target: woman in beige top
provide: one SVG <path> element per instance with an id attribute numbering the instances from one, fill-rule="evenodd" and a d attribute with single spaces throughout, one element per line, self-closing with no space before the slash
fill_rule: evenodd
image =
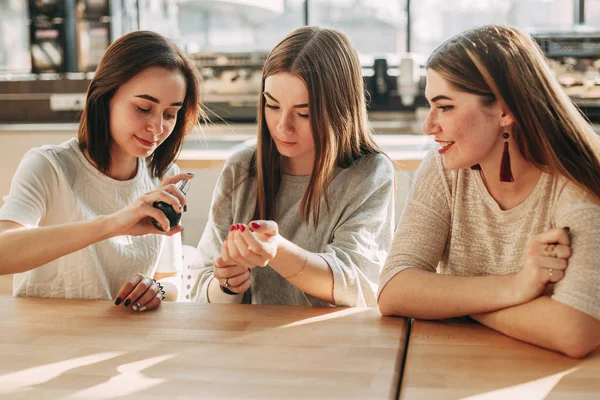
<path id="1" fill-rule="evenodd" d="M 428 60 L 426 96 L 432 107 L 422 129 L 434 137 L 441 147 L 429 154 L 420 167 L 380 279 L 379 308 L 383 314 L 428 319 L 441 319 L 468 315 L 483 324 L 512 337 L 575 357 L 583 357 L 600 345 L 600 139 L 561 88 L 533 40 L 512 28 L 500 26 L 488 26 L 467 31 L 447 41 L 435 50 Z"/>

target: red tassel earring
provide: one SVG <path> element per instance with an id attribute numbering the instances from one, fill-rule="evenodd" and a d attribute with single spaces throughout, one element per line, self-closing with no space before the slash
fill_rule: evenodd
<path id="1" fill-rule="evenodd" d="M 504 147 L 501 164 L 500 169 L 500 182 L 515 182 L 512 174 L 510 161 L 509 146 L 508 141 L 504 141 Z M 504 139 L 508 139 L 510 135 L 507 131 L 503 135 Z"/>

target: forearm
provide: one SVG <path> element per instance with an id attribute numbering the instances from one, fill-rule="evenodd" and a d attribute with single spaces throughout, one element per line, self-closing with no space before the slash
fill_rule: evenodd
<path id="1" fill-rule="evenodd" d="M 243 293 L 238 294 L 234 295 L 230 295 L 222 292 L 218 280 L 213 277 L 210 282 L 208 286 L 208 292 L 207 294 L 209 303 L 232 304 L 241 304 L 243 299 Z"/>
<path id="2" fill-rule="evenodd" d="M 581 358 L 600 345 L 600 321 L 564 304 L 554 300 L 547 296 L 543 296 L 527 303 L 493 312 L 476 315 L 472 315 L 473 319 L 508 336 L 545 348 L 563 353 L 573 358 Z"/>
<path id="3" fill-rule="evenodd" d="M 274 259 L 269 262 L 269 266 L 285 278 L 298 289 L 306 293 L 332 304 L 336 304 L 332 293 L 334 284 L 333 273 L 325 260 L 318 255 L 307 251 L 286 239 L 282 239 L 283 241 L 279 248 L 277 255 Z"/>
<path id="4" fill-rule="evenodd" d="M 474 277 L 467 277 L 437 274 L 416 268 L 410 268 L 400 272 L 389 281 L 383 289 L 378 300 L 380 312 L 384 315 L 393 315 L 423 319 L 443 319 L 493 311 L 516 305 L 512 288 L 514 275 L 497 275 Z"/>
<path id="5" fill-rule="evenodd" d="M 58 258 L 86 247 L 102 240 L 112 237 L 110 222 L 107 217 L 98 217 L 90 220 L 54 226 L 29 229 L 13 229 L 0 233 L 0 274 L 10 274 L 24 272 L 46 264 Z"/>

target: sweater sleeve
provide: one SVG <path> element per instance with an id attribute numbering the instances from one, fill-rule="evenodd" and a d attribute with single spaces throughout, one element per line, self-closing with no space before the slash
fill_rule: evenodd
<path id="1" fill-rule="evenodd" d="M 44 217 L 50 201 L 55 201 L 52 194 L 59 194 L 59 175 L 58 168 L 46 157 L 35 148 L 25 154 L 16 171 L 12 181 L 9 194 L 4 197 L 4 204 L 0 210 L 0 220 L 7 220 L 16 222 L 28 228 L 37 227 Z"/>
<path id="2" fill-rule="evenodd" d="M 378 276 L 389 249 L 393 234 L 394 212 L 394 169 L 390 160 L 381 154 L 368 160 L 364 160 L 366 168 L 362 168 L 362 173 L 352 174 L 355 181 L 346 186 L 354 191 L 346 197 L 351 200 L 345 207 L 347 211 L 332 233 L 332 240 L 319 255 L 327 262 L 333 273 L 334 283 L 333 297 L 337 306 L 375 306 Z"/>
<path id="3" fill-rule="evenodd" d="M 221 255 L 221 248 L 233 221 L 233 193 L 237 185 L 242 185 L 244 180 L 249 179 L 246 167 L 241 169 L 241 164 L 245 163 L 244 157 L 248 154 L 246 150 L 242 155 L 236 154 L 227 161 L 219 177 L 213 193 L 208 220 L 197 247 L 196 253 L 186 274 L 190 275 L 192 284 L 184 288 L 184 298 L 197 302 L 208 303 L 208 287 L 213 277 L 213 260 Z"/>
<path id="4" fill-rule="evenodd" d="M 555 223 L 557 227 L 570 227 L 571 249 L 572 253 L 568 261 L 568 265 L 564 278 L 555 285 L 553 299 L 570 306 L 595 318 L 600 320 L 600 224 L 600 204 L 580 189 L 575 187 L 572 183 L 568 183 L 566 187 L 562 192 L 557 202 L 555 212 Z"/>
<path id="5" fill-rule="evenodd" d="M 451 195 L 450 186 L 444 172 L 444 168 L 440 157 L 435 151 L 431 151 L 423 161 L 417 171 L 415 181 L 407 199 L 406 205 L 396 230 L 390 253 L 386 261 L 381 274 L 379 284 L 379 293 L 394 276 L 405 269 L 414 267 L 435 273 L 444 252 L 450 230 L 451 212 L 450 214 Z"/>

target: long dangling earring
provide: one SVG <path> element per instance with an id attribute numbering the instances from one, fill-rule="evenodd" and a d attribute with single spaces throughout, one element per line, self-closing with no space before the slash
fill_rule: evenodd
<path id="1" fill-rule="evenodd" d="M 514 179 L 512 173 L 510 161 L 509 144 L 507 140 L 504 143 L 504 148 L 501 162 L 500 171 L 500 182 L 514 182 Z M 510 136 L 508 132 L 504 132 L 503 137 L 504 139 L 508 139 Z"/>

